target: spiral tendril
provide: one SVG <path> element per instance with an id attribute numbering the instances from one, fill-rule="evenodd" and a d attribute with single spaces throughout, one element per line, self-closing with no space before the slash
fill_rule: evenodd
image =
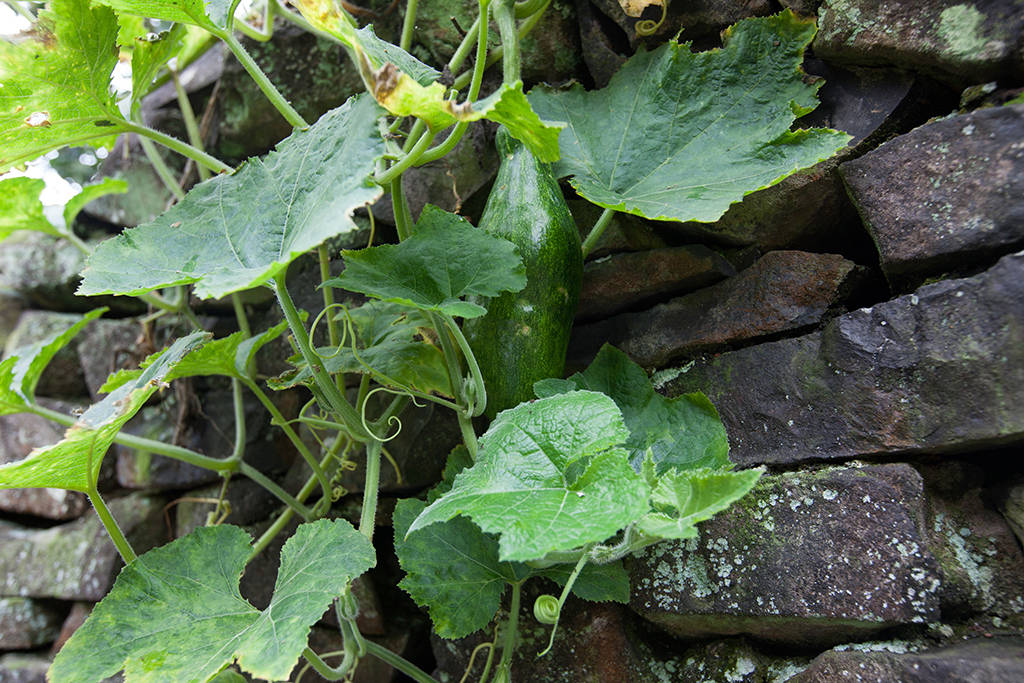
<path id="1" fill-rule="evenodd" d="M 328 355 L 321 354 L 313 344 L 310 345 L 312 353 L 322 360 L 328 360 L 333 358 L 340 354 L 350 334 L 354 337 L 354 333 L 351 333 L 349 324 L 346 323 L 342 337 L 339 341 L 338 346 L 332 354 Z M 346 318 L 349 323 L 348 310 L 344 304 L 338 303 L 334 303 L 320 311 L 313 321 L 310 328 L 309 333 L 310 341 L 314 338 L 316 328 L 322 318 L 333 308 L 342 308 L 346 313 Z"/>
<path id="2" fill-rule="evenodd" d="M 634 27 L 635 31 L 638 36 L 649 36 L 655 33 L 665 22 L 667 15 L 669 0 L 664 0 L 662 4 L 662 11 L 660 19 L 656 22 L 649 19 L 643 19 L 637 22 Z"/>
<path id="3" fill-rule="evenodd" d="M 560 614 L 560 606 L 559 599 L 552 595 L 545 594 L 539 596 L 535 601 L 533 607 L 534 617 L 538 622 L 549 625 L 556 624 Z"/>
<path id="4" fill-rule="evenodd" d="M 402 429 L 402 422 L 397 416 L 393 415 L 388 418 L 387 423 L 388 428 L 395 424 L 396 430 L 392 435 L 387 437 L 382 437 L 375 435 L 370 428 L 366 418 L 366 407 L 369 402 L 369 398 L 375 393 L 382 391 L 401 395 L 406 392 L 397 392 L 386 387 L 381 386 L 375 388 L 367 393 L 366 400 L 363 401 L 360 412 L 360 418 L 363 428 L 375 439 L 381 443 L 386 443 L 392 440 L 398 436 Z"/>

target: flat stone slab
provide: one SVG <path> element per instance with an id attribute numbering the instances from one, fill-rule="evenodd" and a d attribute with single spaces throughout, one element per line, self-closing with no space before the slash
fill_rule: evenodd
<path id="1" fill-rule="evenodd" d="M 736 273 L 735 269 L 726 259 L 701 244 L 613 255 L 585 264 L 579 304 L 576 315 L 577 320 L 600 318 L 631 308 L 635 309 L 656 300 L 706 287 Z"/>
<path id="2" fill-rule="evenodd" d="M 67 608 L 62 609 L 60 604 L 47 601 L 41 601 L 28 598 L 0 598 L 0 651 L 34 649 L 53 642 L 59 633 Z"/>
<path id="3" fill-rule="evenodd" d="M 41 655 L 12 653 L 0 656 L 0 683 L 46 683 L 46 673 L 51 663 L 49 659 Z"/>
<path id="4" fill-rule="evenodd" d="M 587 365 L 605 341 L 615 345 L 644 367 L 660 367 L 681 356 L 690 356 L 703 351 L 817 324 L 831 308 L 841 302 L 850 287 L 856 264 L 838 255 L 790 251 L 777 251 L 766 254 L 753 265 L 731 278 L 639 313 L 625 313 L 597 323 L 578 327 L 573 331 L 569 351 L 570 365 Z"/>
<path id="5" fill-rule="evenodd" d="M 1008 251 L 1024 243 L 1024 104 L 989 108 L 927 124 L 886 143 L 858 159 L 843 164 L 839 169 L 865 224 L 877 246 L 883 271 L 891 282 L 936 274 L 971 257 Z"/>
<path id="6" fill-rule="evenodd" d="M 960 644 L 918 651 L 907 651 L 898 644 L 867 644 L 829 651 L 818 656 L 805 671 L 790 679 L 789 683 L 832 683 L 836 681 L 859 681 L 865 683 L 928 683 L 950 681 L 960 681 L 972 683 L 992 683 L 1024 680 L 1024 637 L 997 636 L 990 638 L 977 638 Z"/>
<path id="7" fill-rule="evenodd" d="M 895 625 L 925 623 L 938 619 L 940 578 L 938 564 L 926 548 L 918 523 L 922 509 L 922 479 L 908 464 L 834 468 L 764 477 L 751 493 L 726 512 L 700 526 L 699 537 L 685 541 L 660 543 L 645 549 L 633 563 L 631 607 L 643 617 L 682 638 L 746 634 L 766 641 L 801 647 L 829 645 L 862 638 Z"/>
<path id="8" fill-rule="evenodd" d="M 912 2 L 893 2 L 885 0 L 825 0 L 819 11 L 818 22 L 819 30 L 813 45 L 814 53 L 820 58 L 841 63 L 895 66 L 909 70 L 922 70 L 960 86 L 988 81 L 1020 71 L 1022 61 L 1018 43 L 1024 21 L 1024 14 L 1015 0 L 987 0 L 983 2 L 965 2 L 961 0 L 916 0 Z"/>
<path id="9" fill-rule="evenodd" d="M 987 272 L 970 278 L 948 280 L 921 287 L 916 293 L 846 314 L 829 322 L 821 332 L 746 348 L 701 361 L 663 386 L 669 395 L 704 391 L 720 412 L 729 434 L 732 460 L 745 466 L 767 463 L 794 463 L 812 459 L 848 458 L 879 454 L 970 450 L 1014 442 L 1024 438 L 1024 274 L 1024 252 L 1004 257 Z"/>
<path id="10" fill-rule="evenodd" d="M 95 514 L 89 514 L 76 521 L 42 530 L 31 529 L 0 521 L 0 596 L 45 597 L 72 600 L 99 601 L 112 586 L 115 576 L 122 564 L 121 559 Z M 163 500 L 146 496 L 136 495 L 108 501 L 112 514 L 139 555 L 164 537 Z"/>

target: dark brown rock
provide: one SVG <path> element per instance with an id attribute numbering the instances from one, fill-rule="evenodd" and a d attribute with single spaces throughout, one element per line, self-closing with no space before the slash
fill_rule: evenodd
<path id="1" fill-rule="evenodd" d="M 603 88 L 626 60 L 626 55 L 620 53 L 617 47 L 623 50 L 628 47 L 628 40 L 621 28 L 603 20 L 605 16 L 597 17 L 600 13 L 589 0 L 575 0 L 582 56 L 595 88 Z"/>
<path id="2" fill-rule="evenodd" d="M 614 253 L 650 250 L 664 248 L 670 245 L 652 227 L 652 223 L 628 214 L 616 212 L 590 252 L 588 258 L 595 259 Z M 567 201 L 582 238 L 585 240 L 604 210 L 588 201 L 571 199 Z"/>
<path id="3" fill-rule="evenodd" d="M 690 0 L 684 3 L 668 3 L 668 11 L 665 20 L 651 36 L 649 42 L 660 42 L 683 31 L 682 38 L 686 40 L 701 39 L 718 39 L 718 34 L 727 27 L 746 17 L 768 15 L 776 9 L 769 0 L 746 0 L 740 3 L 733 0 Z M 635 25 L 642 17 L 629 17 L 616 0 L 592 0 L 595 6 L 627 33 L 631 41 L 636 42 L 643 39 L 636 36 Z M 661 18 L 661 7 L 651 7 L 644 12 L 642 19 L 651 19 L 656 22 Z"/>
<path id="4" fill-rule="evenodd" d="M 0 595 L 30 597 L 49 597 L 70 600 L 99 601 L 109 590 L 122 563 L 120 557 L 96 516 L 91 514 L 73 522 L 43 530 L 31 529 L 0 521 Z M 166 538 L 162 509 L 164 503 L 160 499 L 137 495 L 108 501 L 112 514 L 139 555 Z"/>
<path id="5" fill-rule="evenodd" d="M 76 630 L 83 625 L 86 620 L 90 615 L 95 604 L 88 602 L 74 602 L 71 607 L 70 611 L 67 615 L 62 624 L 58 635 L 51 647 L 51 653 L 54 654 L 59 651 Z"/>
<path id="6" fill-rule="evenodd" d="M 683 542 L 665 542 L 648 548 L 633 562 L 631 608 L 675 635 L 686 638 L 742 634 L 786 645 L 818 646 L 858 639 L 895 625 L 925 623 L 938 618 L 940 578 L 937 564 L 925 547 L 920 527 L 922 508 L 922 478 L 907 465 L 888 465 L 859 468 L 836 468 L 764 477 L 751 494 L 724 513 L 700 526 L 699 537 Z"/>
<path id="7" fill-rule="evenodd" d="M 188 332 L 182 326 L 173 324 L 141 324 L 138 319 L 98 319 L 89 324 L 76 338 L 76 347 L 81 368 L 89 394 L 95 402 L 101 400 L 103 396 L 98 390 L 113 372 L 122 369 L 135 369 L 147 356 L 165 347 L 177 337 Z"/>
<path id="8" fill-rule="evenodd" d="M 645 367 L 658 367 L 678 358 L 816 324 L 847 295 L 851 285 L 855 264 L 837 255 L 787 251 L 767 253 L 753 266 L 726 280 L 639 313 L 625 313 L 601 322 L 576 328 L 571 339 L 569 355 L 571 365 L 586 365 L 605 341 L 617 346 Z"/>
<path id="9" fill-rule="evenodd" d="M 836 62 L 877 65 L 884 64 L 906 69 L 926 71 L 961 86 L 991 80 L 1021 71 L 1021 60 L 1016 51 L 1024 22 L 1024 14 L 1015 0 L 994 0 L 966 3 L 955 0 L 920 0 L 916 2 L 890 2 L 883 0 L 825 0 L 819 12 L 819 31 L 812 47 L 818 57 Z"/>
<path id="10" fill-rule="evenodd" d="M 224 498 L 227 514 L 222 517 L 218 514 L 214 517 L 221 522 L 241 526 L 251 525 L 268 517 L 281 504 L 267 490 L 250 480 L 240 477 L 234 477 L 228 484 Z M 175 533 L 178 538 L 206 525 L 208 516 L 215 512 L 223 484 L 218 483 L 187 492 L 175 500 Z"/>
<path id="11" fill-rule="evenodd" d="M 1000 502 L 1000 510 L 1020 543 L 1024 544 L 1024 480 L 1014 482 L 1008 487 Z"/>
<path id="12" fill-rule="evenodd" d="M 602 259 L 590 261 L 585 265 L 580 300 L 576 316 L 579 321 L 607 316 L 629 308 L 637 308 L 656 300 L 702 288 L 735 274 L 735 270 L 726 259 L 701 244 L 681 247 L 612 255 Z"/>
<path id="13" fill-rule="evenodd" d="M 980 613 L 1016 620 L 1024 616 L 1024 558 L 1016 538 L 1003 517 L 986 503 L 985 470 L 979 465 L 957 460 L 918 465 L 925 480 L 928 497 L 926 529 L 927 545 L 940 564 L 943 576 L 941 606 L 944 619 Z"/>
<path id="14" fill-rule="evenodd" d="M 84 494 L 62 489 L 0 489 L 0 510 L 17 514 L 32 515 L 57 520 L 73 519 L 81 515 L 90 507 Z M 65 428 L 44 418 L 31 414 L 24 413 L 0 416 L 0 465 L 24 459 L 33 449 L 59 442 L 64 436 Z M 47 407 L 67 414 L 79 406 L 48 401 Z"/>
<path id="15" fill-rule="evenodd" d="M 891 282 L 901 283 L 910 278 L 919 279 L 962 264 L 964 260 L 1010 251 L 1024 243 L 1024 122 L 1024 105 L 990 108 L 924 125 L 841 167 L 841 172 L 864 223 L 878 246 L 882 268 Z"/>
<path id="16" fill-rule="evenodd" d="M 33 649 L 51 643 L 57 636 L 66 611 L 59 603 L 35 600 L 30 598 L 0 598 L 0 651 Z"/>
<path id="17" fill-rule="evenodd" d="M 1016 637 L 979 638 L 951 646 L 912 652 L 901 651 L 901 647 L 882 644 L 877 648 L 833 650 L 818 656 L 804 672 L 790 679 L 791 683 L 832 683 L 836 681 L 856 680 L 866 683 L 935 683 L 941 681 L 955 681 L 963 683 L 989 683 L 1024 680 L 1024 639 Z"/>
<path id="18" fill-rule="evenodd" d="M 1024 433 L 1024 289 L 1024 257 L 1024 253 L 1004 257 L 989 271 L 971 278 L 948 280 L 922 287 L 914 293 L 833 319 L 822 331 L 797 338 L 762 344 L 700 361 L 668 383 L 667 394 L 704 391 L 719 410 L 729 434 L 733 459 L 740 464 L 783 463 L 890 453 L 963 451 L 1022 441 Z"/>

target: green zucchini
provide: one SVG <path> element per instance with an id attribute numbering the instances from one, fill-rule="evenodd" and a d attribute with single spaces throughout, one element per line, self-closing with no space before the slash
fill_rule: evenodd
<path id="1" fill-rule="evenodd" d="M 502 128 L 498 132 L 496 142 L 502 163 L 480 221 L 480 228 L 513 242 L 526 267 L 527 285 L 518 293 L 507 293 L 483 303 L 488 309 L 487 315 L 465 321 L 464 331 L 481 369 L 488 396 L 485 414 L 492 418 L 499 412 L 534 398 L 533 383 L 551 377 L 562 377 L 570 332 L 578 301 L 583 269 L 580 237 L 557 181 L 548 164 L 542 162 Z"/>

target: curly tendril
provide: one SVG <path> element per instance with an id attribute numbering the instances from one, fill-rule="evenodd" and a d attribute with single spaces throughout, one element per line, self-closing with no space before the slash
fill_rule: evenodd
<path id="1" fill-rule="evenodd" d="M 405 395 L 405 392 L 391 390 L 390 388 L 381 386 L 375 388 L 367 393 L 366 400 L 363 401 L 360 412 L 360 418 L 363 428 L 375 439 L 381 443 L 385 443 L 394 439 L 399 435 L 402 429 L 402 421 L 395 415 L 390 416 L 386 422 L 389 427 L 395 424 L 396 430 L 392 435 L 387 437 L 382 437 L 375 435 L 370 428 L 366 418 L 366 407 L 369 402 L 369 399 L 373 394 L 381 391 L 398 395 Z"/>
<path id="2" fill-rule="evenodd" d="M 344 329 L 344 333 L 334 353 L 327 355 L 320 354 L 315 346 L 311 344 L 310 346 L 312 353 L 322 360 L 327 360 L 335 357 L 339 355 L 347 340 L 350 335 L 354 338 L 354 333 L 350 329 L 351 320 L 348 315 L 348 308 L 343 304 L 339 303 L 335 303 L 324 308 L 314 319 L 311 325 L 309 333 L 310 341 L 314 338 L 316 328 L 322 318 L 326 314 L 333 308 L 340 308 L 346 311 L 346 315 L 347 323 Z"/>
<path id="3" fill-rule="evenodd" d="M 667 15 L 669 0 L 663 0 L 661 18 L 656 22 L 649 19 L 643 19 L 637 22 L 634 27 L 635 31 L 638 36 L 649 36 L 655 33 L 665 22 Z"/>
<path id="4" fill-rule="evenodd" d="M 537 621 L 543 624 L 552 625 L 557 623 L 560 613 L 561 606 L 559 599 L 552 595 L 546 594 L 538 596 L 535 601 L 533 607 L 534 616 Z"/>

